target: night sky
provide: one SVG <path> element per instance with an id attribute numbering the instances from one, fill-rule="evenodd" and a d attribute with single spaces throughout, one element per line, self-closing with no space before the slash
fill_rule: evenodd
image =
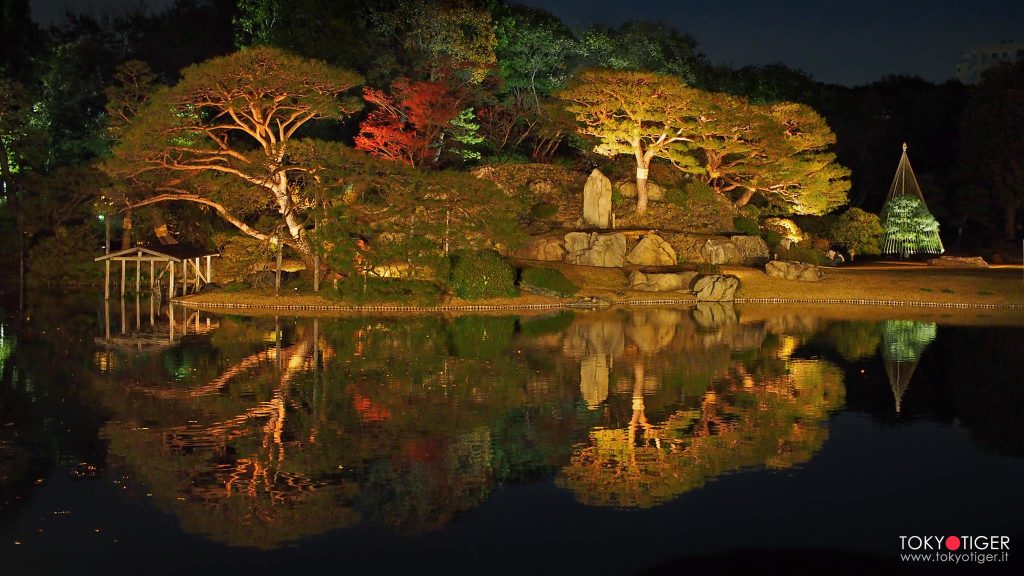
<path id="1" fill-rule="evenodd" d="M 961 55 L 972 47 L 1005 40 L 1024 41 L 1024 0 L 922 0 L 918 1 L 866 0 L 839 2 L 800 0 L 698 2 L 687 0 L 520 0 L 525 4 L 546 8 L 571 26 L 594 23 L 614 25 L 628 19 L 663 20 L 696 37 L 701 50 L 716 64 L 762 64 L 779 62 L 804 71 L 823 82 L 856 85 L 874 81 L 888 74 L 908 74 L 939 82 L 952 78 Z M 173 0 L 30 0 L 37 20 L 45 24 L 53 21 L 69 8 L 96 12 L 141 4 L 157 9 L 171 4 Z"/>

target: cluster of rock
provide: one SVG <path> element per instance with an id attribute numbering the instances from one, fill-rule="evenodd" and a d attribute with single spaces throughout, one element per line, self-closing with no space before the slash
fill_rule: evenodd
<path id="1" fill-rule="evenodd" d="M 630 242 L 638 234 L 622 232 L 570 232 L 561 237 L 546 236 L 533 238 L 512 254 L 517 258 L 545 261 L 562 261 L 567 263 L 605 267 L 620 267 L 627 264 L 637 266 L 672 266 L 680 262 L 703 262 L 720 265 L 725 264 L 747 265 L 764 263 L 769 259 L 768 247 L 761 238 L 752 236 L 710 237 L 677 233 L 668 234 L 669 240 L 652 232 L 639 235 L 639 241 L 631 247 Z"/>
<path id="2" fill-rule="evenodd" d="M 802 281 L 819 281 L 823 279 L 824 275 L 818 267 L 810 264 L 800 262 L 776 260 L 767 263 L 765 271 L 768 276 L 782 279 Z"/>

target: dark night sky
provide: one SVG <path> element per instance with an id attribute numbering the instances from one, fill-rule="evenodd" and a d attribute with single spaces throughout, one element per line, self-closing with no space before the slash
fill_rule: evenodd
<path id="1" fill-rule="evenodd" d="M 953 77 L 960 56 L 969 48 L 1004 40 L 1024 41 L 1024 1 L 1020 0 L 872 0 L 844 1 L 778 0 L 701 1 L 683 0 L 517 0 L 522 3 L 548 9 L 571 26 L 595 22 L 613 25 L 628 19 L 663 20 L 696 37 L 702 49 L 714 63 L 739 65 L 781 62 L 809 73 L 818 80 L 849 85 L 871 82 L 887 74 L 913 74 L 938 83 Z M 59 17 L 66 9 L 96 11 L 141 4 L 156 9 L 169 5 L 173 0 L 30 0 L 36 19 L 45 24 Z"/>

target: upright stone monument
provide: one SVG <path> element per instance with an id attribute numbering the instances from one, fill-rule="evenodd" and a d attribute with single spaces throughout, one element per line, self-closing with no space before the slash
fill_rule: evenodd
<path id="1" fill-rule="evenodd" d="M 583 225 L 605 229 L 612 227 L 612 215 L 611 204 L 612 186 L 610 181 L 599 169 L 594 169 L 585 184 L 583 198 Z"/>

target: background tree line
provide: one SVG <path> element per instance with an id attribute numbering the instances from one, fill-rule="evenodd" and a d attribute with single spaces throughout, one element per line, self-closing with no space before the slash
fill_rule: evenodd
<path id="1" fill-rule="evenodd" d="M 653 72 L 672 77 L 688 87 L 741 96 L 757 106 L 790 101 L 814 108 L 836 135 L 834 149 L 838 163 L 852 168 L 850 204 L 874 212 L 880 211 L 902 141 L 908 141 L 930 207 L 942 223 L 947 245 L 982 246 L 1019 235 L 1016 214 L 1024 196 L 1019 155 L 1021 65 L 993 72 L 978 88 L 967 88 L 955 82 L 936 85 L 911 77 L 888 77 L 869 85 L 851 88 L 823 84 L 784 65 L 725 67 L 710 64 L 693 38 L 662 23 L 631 21 L 614 28 L 594 26 L 574 30 L 542 10 L 486 0 L 453 0 L 438 3 L 413 0 L 292 0 L 181 0 L 159 14 L 136 11 L 105 17 L 74 15 L 45 31 L 31 21 L 26 0 L 3 0 L 0 21 L 4 47 L 0 61 L 0 170 L 3 198 L 0 261 L 13 268 L 24 251 L 40 280 L 55 269 L 43 262 L 61 261 L 61 276 L 100 245 L 103 227 L 96 214 L 111 212 L 117 237 L 122 216 L 108 205 L 119 190 L 96 166 L 124 136 L 124 126 L 156 85 L 176 85 L 185 67 L 246 47 L 269 46 L 355 72 L 364 80 L 354 94 L 369 104 L 343 122 L 323 122 L 303 128 L 300 135 L 331 142 L 344 142 L 418 168 L 457 168 L 472 161 L 585 161 L 574 120 L 554 95 L 582 70 L 596 68 Z M 198 206 L 169 204 L 135 215 L 134 230 L 167 228 L 184 241 L 207 241 L 219 225 Z"/>

